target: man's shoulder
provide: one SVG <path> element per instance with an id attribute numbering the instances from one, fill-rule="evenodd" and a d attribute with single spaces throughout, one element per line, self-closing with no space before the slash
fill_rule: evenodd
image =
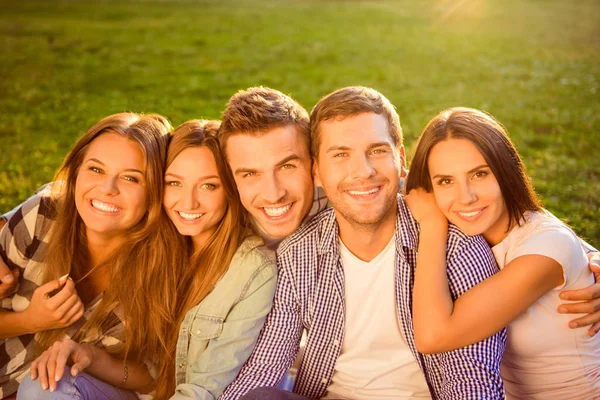
<path id="1" fill-rule="evenodd" d="M 301 226 L 296 231 L 281 242 L 277 250 L 278 257 L 305 247 L 318 244 L 322 242 L 325 235 L 337 235 L 335 216 L 334 210 L 330 208 L 321 212 Z"/>

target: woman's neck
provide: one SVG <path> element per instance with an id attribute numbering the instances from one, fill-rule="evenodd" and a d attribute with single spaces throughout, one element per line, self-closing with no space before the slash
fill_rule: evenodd
<path id="1" fill-rule="evenodd" d="M 90 269 L 98 265 L 105 261 L 118 247 L 122 245 L 125 239 L 123 235 L 116 236 L 102 235 L 87 231 L 87 243 L 90 260 Z"/>

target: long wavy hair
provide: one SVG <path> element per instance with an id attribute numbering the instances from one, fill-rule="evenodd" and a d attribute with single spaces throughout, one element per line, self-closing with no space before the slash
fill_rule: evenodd
<path id="1" fill-rule="evenodd" d="M 167 158 L 167 168 L 183 150 L 193 147 L 207 147 L 215 158 L 218 173 L 225 192 L 227 208 L 216 229 L 201 249 L 195 251 L 190 237 L 180 236 L 180 240 L 187 245 L 188 262 L 181 276 L 177 291 L 178 295 L 175 324 L 171 327 L 167 355 L 161 363 L 157 380 L 157 389 L 155 397 L 159 399 L 169 398 L 175 392 L 175 355 L 180 326 L 189 310 L 198 304 L 211 292 L 215 285 L 227 270 L 236 251 L 245 238 L 248 227 L 246 214 L 241 204 L 231 171 L 220 150 L 217 133 L 220 125 L 219 121 L 209 120 L 192 120 L 182 124 L 173 133 L 169 144 Z"/>
<path id="2" fill-rule="evenodd" d="M 73 338 L 77 342 L 91 341 L 105 331 L 119 322 L 114 312 L 120 307 L 125 321 L 125 338 L 123 346 L 110 350 L 115 354 L 139 361 L 158 359 L 166 350 L 165 325 L 172 319 L 175 306 L 177 275 L 172 269 L 183 263 L 182 256 L 170 251 L 169 232 L 161 222 L 164 172 L 169 134 L 172 129 L 167 119 L 157 114 L 141 115 L 133 113 L 119 113 L 104 118 L 88 130 L 69 152 L 56 176 L 53 191 L 54 219 L 45 263 L 47 267 L 43 279 L 45 283 L 68 273 L 76 282 L 93 268 L 106 267 L 109 272 L 109 284 L 99 305 Z M 88 148 L 95 139 L 105 133 L 116 133 L 138 144 L 144 156 L 147 206 L 146 212 L 139 222 L 127 230 L 124 242 L 107 257 L 101 265 L 91 266 L 84 223 L 75 206 L 75 189 L 76 179 Z M 62 338 L 67 328 L 41 332 L 36 335 L 37 350 L 41 351 Z"/>

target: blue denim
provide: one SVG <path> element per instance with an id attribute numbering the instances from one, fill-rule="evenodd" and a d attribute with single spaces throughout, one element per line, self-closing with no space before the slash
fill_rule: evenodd
<path id="1" fill-rule="evenodd" d="M 28 373 L 19 386 L 17 394 L 17 400 L 64 400 L 68 399 L 91 400 L 138 400 L 137 395 L 133 392 L 115 387 L 86 373 L 80 373 L 74 377 L 70 375 L 70 367 L 65 367 L 63 378 L 57 384 L 56 388 L 53 393 L 49 390 L 43 390 L 38 379 L 33 381 Z"/>

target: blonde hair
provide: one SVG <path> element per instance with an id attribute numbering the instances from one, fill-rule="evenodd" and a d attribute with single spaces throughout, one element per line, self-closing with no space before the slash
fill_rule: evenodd
<path id="1" fill-rule="evenodd" d="M 176 350 L 179 328 L 189 310 L 198 304 L 211 292 L 215 285 L 227 270 L 235 253 L 246 235 L 248 225 L 245 212 L 240 202 L 238 193 L 229 166 L 225 161 L 220 149 L 217 137 L 220 122 L 212 120 L 193 120 L 184 123 L 173 132 L 168 149 L 167 162 L 167 168 L 183 150 L 192 147 L 205 147 L 209 149 L 214 157 L 221 183 L 225 191 L 227 208 L 215 231 L 208 239 L 203 248 L 194 253 L 191 238 L 180 236 L 179 244 L 187 242 L 187 253 L 189 257 L 178 286 L 178 296 L 175 322 L 169 335 L 169 345 L 167 351 L 168 356 L 162 359 L 159 371 L 156 398 L 169 398 L 175 391 L 175 372 L 176 368 L 174 357 Z"/>
<path id="2" fill-rule="evenodd" d="M 291 97 L 277 90 L 260 86 L 239 91 L 231 97 L 222 116 L 222 122 L 218 134 L 223 154 L 226 154 L 226 145 L 229 137 L 241 134 L 259 136 L 272 129 L 289 126 L 295 126 L 304 139 L 309 149 L 310 147 L 309 117 L 307 111 Z"/>
<path id="3" fill-rule="evenodd" d="M 326 121 L 343 119 L 363 113 L 373 113 L 384 116 L 388 123 L 389 133 L 397 149 L 401 148 L 403 140 L 399 117 L 394 107 L 386 97 L 374 89 L 360 86 L 353 86 L 337 90 L 323 97 L 314 107 L 310 116 L 311 154 L 314 160 L 318 159 L 319 147 L 321 143 L 320 136 L 320 124 Z"/>
<path id="4" fill-rule="evenodd" d="M 133 113 L 121 113 L 106 117 L 90 128 L 69 152 L 56 176 L 53 190 L 55 221 L 52 227 L 46 260 L 47 268 L 44 278 L 44 283 L 68 273 L 77 281 L 89 271 L 90 263 L 84 224 L 75 207 L 75 182 L 89 145 L 103 133 L 116 133 L 138 144 L 144 156 L 147 205 L 147 210 L 141 220 L 127 231 L 125 242 L 100 265 L 108 267 L 110 282 L 99 305 L 73 339 L 80 342 L 85 342 L 118 323 L 113 311 L 122 306 L 125 323 L 125 345 L 112 351 L 122 357 L 130 356 L 136 360 L 151 360 L 159 357 L 166 346 L 164 323 L 172 317 L 176 288 L 176 277 L 170 269 L 177 266 L 178 256 L 165 251 L 171 245 L 160 227 L 162 204 L 162 186 L 168 139 L 171 126 L 167 119 L 157 114 L 141 115 Z M 38 350 L 43 350 L 64 335 L 66 328 L 37 333 L 36 338 Z"/>

